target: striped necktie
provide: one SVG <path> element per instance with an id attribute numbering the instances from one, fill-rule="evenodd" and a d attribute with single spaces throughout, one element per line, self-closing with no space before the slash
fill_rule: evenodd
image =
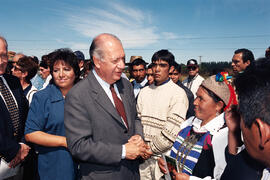
<path id="1" fill-rule="evenodd" d="M 115 105 L 116 109 L 118 113 L 122 118 L 123 119 L 125 124 L 128 130 L 128 124 L 125 111 L 123 103 L 118 97 L 114 89 L 113 85 L 110 85 L 110 89 L 112 93 L 112 95 Z"/>
<path id="2" fill-rule="evenodd" d="M 14 129 L 14 136 L 17 137 L 18 135 L 20 121 L 19 115 L 19 111 L 16 105 L 14 98 L 13 98 L 11 93 L 4 83 L 1 77 L 0 78 L 0 91 L 6 103 L 7 108 L 10 114 L 11 120 L 12 120 L 12 124 Z"/>

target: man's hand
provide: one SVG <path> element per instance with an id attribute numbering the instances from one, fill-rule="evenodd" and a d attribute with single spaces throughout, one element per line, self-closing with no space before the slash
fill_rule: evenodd
<path id="1" fill-rule="evenodd" d="M 153 153 L 149 145 L 145 144 L 144 143 L 145 151 L 141 152 L 141 157 L 145 160 L 151 157 L 152 154 L 153 156 Z"/>
<path id="2" fill-rule="evenodd" d="M 28 154 L 31 148 L 27 145 L 25 144 L 21 144 L 21 150 L 20 148 L 21 154 L 20 159 L 23 161 Z"/>
<path id="3" fill-rule="evenodd" d="M 240 147 L 243 143 L 241 139 L 241 135 L 240 122 L 241 119 L 239 114 L 237 111 L 237 106 L 231 106 L 227 111 L 226 109 L 225 116 L 226 124 L 229 130 L 228 133 L 228 150 L 230 154 L 236 155 L 238 151 L 238 147 Z"/>
<path id="4" fill-rule="evenodd" d="M 131 137 L 128 141 L 129 142 L 139 145 L 139 146 L 144 144 L 144 142 L 140 135 L 135 135 Z"/>
<path id="5" fill-rule="evenodd" d="M 126 159 L 133 160 L 137 158 L 137 157 L 141 155 L 141 152 L 144 152 L 145 150 L 144 144 L 140 145 L 139 146 L 137 142 L 137 144 L 133 142 L 129 142 L 125 144 L 126 154 Z"/>
<path id="6" fill-rule="evenodd" d="M 232 106 L 225 111 L 225 116 L 226 124 L 230 132 L 235 133 L 235 132 L 239 132 L 240 130 L 240 116 L 238 112 L 237 111 L 237 106 L 233 105 L 235 106 Z"/>
<path id="7" fill-rule="evenodd" d="M 9 167 L 12 167 L 13 168 L 17 166 L 20 162 L 24 160 L 27 155 L 28 155 L 29 151 L 31 148 L 25 144 L 20 144 L 20 146 L 21 146 L 14 159 L 9 163 Z"/>
<path id="8" fill-rule="evenodd" d="M 140 155 L 143 159 L 147 159 L 153 154 L 150 148 L 143 140 L 140 135 L 135 135 L 133 136 L 129 139 L 127 144 L 125 145 L 129 144 L 128 146 L 131 146 L 131 144 L 136 145 L 139 151 L 138 153 L 139 153 L 136 158 Z M 126 157 L 128 160 L 127 153 L 126 153 Z M 126 152 L 127 152 L 127 145 L 126 147 Z M 133 157 L 131 158 L 133 158 L 136 159 Z"/>

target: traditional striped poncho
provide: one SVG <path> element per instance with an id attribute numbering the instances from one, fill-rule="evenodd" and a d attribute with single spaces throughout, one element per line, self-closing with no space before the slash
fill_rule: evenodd
<path id="1" fill-rule="evenodd" d="M 181 131 L 180 131 L 178 135 L 176 140 L 173 145 L 170 156 L 176 159 L 177 159 L 179 171 L 185 173 L 189 175 L 192 175 L 193 168 L 194 168 L 199 158 L 202 151 L 204 145 L 211 145 L 211 136 L 209 132 L 203 133 L 197 133 L 192 130 L 192 126 L 188 126 Z"/>

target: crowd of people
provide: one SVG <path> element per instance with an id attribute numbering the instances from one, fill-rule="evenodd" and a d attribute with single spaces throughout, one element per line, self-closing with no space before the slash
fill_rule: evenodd
<path id="1" fill-rule="evenodd" d="M 181 65 L 177 63 L 172 52 L 166 49 L 159 50 L 154 53 L 149 64 L 140 56 L 131 56 L 129 63 L 125 63 L 125 53 L 120 39 L 112 34 L 103 33 L 94 38 L 89 48 L 90 60 L 86 61 L 83 52 L 66 49 L 59 49 L 42 56 L 40 63 L 37 57 L 18 53 L 8 62 L 8 44 L 5 38 L 0 36 L 0 179 L 9 180 L 73 180 L 82 179 L 107 180 L 111 179 L 122 180 L 165 180 L 219 179 L 224 180 L 253 179 L 270 179 L 270 107 L 268 103 L 270 99 L 270 66 L 269 47 L 266 51 L 265 57 L 255 60 L 253 53 L 247 49 L 237 49 L 233 55 L 231 64 L 233 75 L 221 70 L 208 77 L 202 77 L 199 73 L 200 67 L 196 59 L 187 60 L 188 77 L 181 82 Z M 128 78 L 124 71 L 127 65 L 129 71 Z"/>

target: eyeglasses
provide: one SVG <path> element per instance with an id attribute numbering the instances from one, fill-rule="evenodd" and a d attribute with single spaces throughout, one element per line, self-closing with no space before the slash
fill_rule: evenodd
<path id="1" fill-rule="evenodd" d="M 238 60 L 232 60 L 232 63 L 237 64 L 241 62 Z"/>
<path id="2" fill-rule="evenodd" d="M 188 66 L 187 68 L 190 72 L 190 70 L 194 70 L 193 71 L 197 69 L 197 67 L 195 66 Z"/>
<path id="3" fill-rule="evenodd" d="M 9 57 L 5 54 L 0 54 L 0 58 L 4 60 L 7 60 L 8 58 Z"/>
<path id="4" fill-rule="evenodd" d="M 169 65 L 164 63 L 156 64 L 158 63 L 153 63 L 153 67 L 156 68 L 157 66 L 161 66 L 159 67 L 164 68 L 168 66 Z"/>

